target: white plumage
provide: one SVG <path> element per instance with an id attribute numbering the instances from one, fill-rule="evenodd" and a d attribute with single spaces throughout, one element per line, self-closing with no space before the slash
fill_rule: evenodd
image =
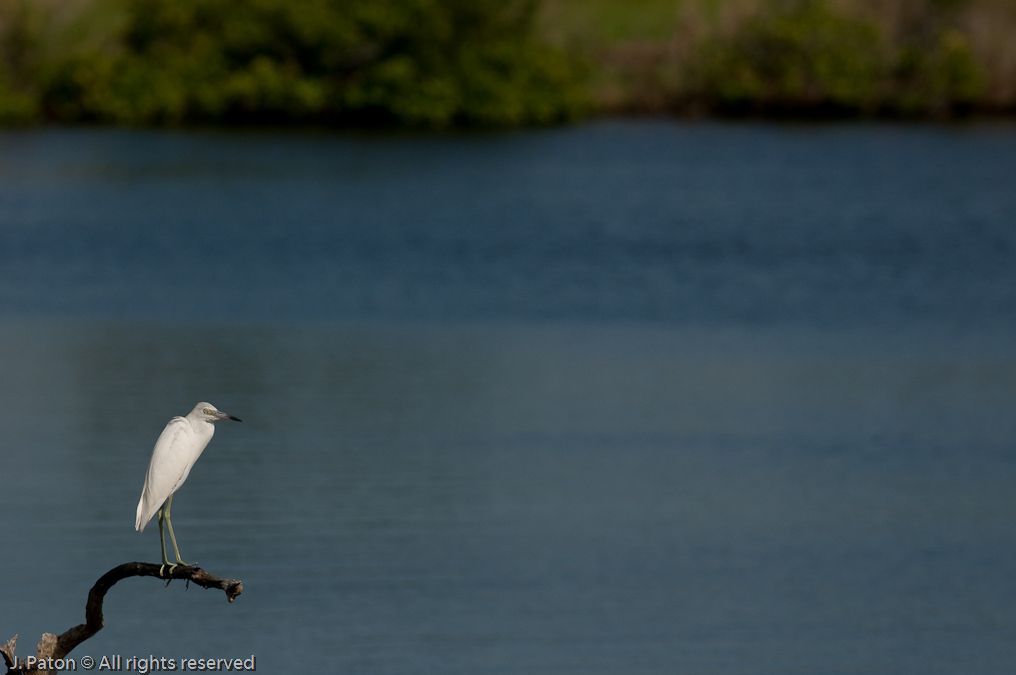
<path id="1" fill-rule="evenodd" d="M 164 565 L 170 564 L 166 556 L 162 522 L 164 514 L 179 565 L 186 565 L 180 558 L 169 515 L 173 494 L 183 485 L 193 466 L 204 450 L 214 434 L 213 422 L 223 419 L 242 420 L 217 410 L 211 403 L 201 402 L 185 417 L 173 417 L 158 438 L 153 451 L 136 514 L 136 530 L 142 533 L 150 520 L 158 511 Z"/>

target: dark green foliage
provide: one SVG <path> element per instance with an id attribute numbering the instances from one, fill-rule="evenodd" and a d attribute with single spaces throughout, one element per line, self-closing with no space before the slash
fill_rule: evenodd
<path id="1" fill-rule="evenodd" d="M 765 0 L 761 7 L 747 0 L 733 22 L 708 19 L 663 20 L 673 14 L 673 3 L 618 0 L 65 0 L 0 0 L 0 125 L 53 121 L 139 125 L 234 124 L 396 125 L 426 128 L 547 124 L 575 117 L 595 98 L 612 110 L 718 112 L 727 114 L 946 117 L 969 110 L 1016 111 L 1006 64 L 1012 50 L 995 52 L 971 41 L 984 34 L 984 15 L 1007 21 L 997 6 L 1009 0 L 914 0 L 894 9 L 859 0 Z M 590 6 L 599 6 L 613 22 L 646 14 L 665 25 L 652 37 L 623 44 L 571 41 L 572 56 L 535 38 L 538 6 L 572 9 L 555 15 L 560 23 L 584 26 Z M 720 7 L 711 0 L 686 0 L 684 6 Z"/>
<path id="2" fill-rule="evenodd" d="M 5 81 L 0 81 L 0 125 L 28 124 L 37 120 L 39 111 L 38 98 L 32 93 L 27 93 L 15 90 Z"/>
<path id="3" fill-rule="evenodd" d="M 128 18 L 119 51 L 81 56 L 62 67 L 49 83 L 48 99 L 58 118 L 136 124 L 199 122 L 344 122 L 391 123 L 427 127 L 548 123 L 574 116 L 580 101 L 572 71 L 564 56 L 530 39 L 532 3 L 521 0 L 128 0 Z"/>
<path id="4" fill-rule="evenodd" d="M 966 37 L 954 29 L 941 32 L 935 43 L 929 48 L 911 45 L 901 49 L 894 63 L 895 94 L 887 103 L 887 108 L 902 115 L 941 114 L 973 105 L 983 92 L 985 77 L 972 55 Z"/>
<path id="5" fill-rule="evenodd" d="M 0 4 L 0 125 L 31 123 L 39 117 L 39 95 L 35 80 L 39 17 L 27 0 L 7 0 Z"/>
<path id="6" fill-rule="evenodd" d="M 766 110 L 799 108 L 864 109 L 873 105 L 886 58 L 886 49 L 878 29 L 873 23 L 838 16 L 823 4 L 809 3 L 790 13 L 767 14 L 747 23 L 733 40 L 708 46 L 704 57 L 706 90 L 721 108 Z"/>
<path id="7" fill-rule="evenodd" d="M 795 114 L 867 114 L 882 112 L 909 115 L 943 114 L 973 103 L 980 94 L 984 79 L 963 35 L 952 29 L 935 29 L 931 41 L 915 37 L 913 42 L 893 43 L 879 24 L 866 19 L 839 14 L 819 0 L 798 3 L 788 11 L 773 10 L 745 23 L 734 37 L 709 43 L 703 49 L 699 79 L 702 96 L 720 111 Z"/>

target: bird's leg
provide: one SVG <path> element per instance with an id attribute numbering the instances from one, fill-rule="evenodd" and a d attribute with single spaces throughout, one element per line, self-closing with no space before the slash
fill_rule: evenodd
<path id="1" fill-rule="evenodd" d="M 165 506 L 165 516 L 166 524 L 169 530 L 172 544 L 177 561 L 177 564 L 170 566 L 170 574 L 176 566 L 193 567 L 196 563 L 192 564 L 184 562 L 181 557 L 178 548 L 170 517 L 170 509 L 173 495 L 171 494 L 167 500 Z"/>
<path id="2" fill-rule="evenodd" d="M 160 541 L 162 556 L 162 560 L 163 564 L 160 568 L 160 578 L 163 574 L 166 566 L 170 566 L 170 572 L 171 574 L 176 565 L 170 565 L 167 555 L 166 550 L 164 530 L 163 519 L 163 510 L 161 507 L 157 513 L 157 519 L 160 532 Z"/>

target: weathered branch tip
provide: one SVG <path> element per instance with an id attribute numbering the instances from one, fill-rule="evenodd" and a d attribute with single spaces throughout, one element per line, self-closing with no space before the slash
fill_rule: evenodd
<path id="1" fill-rule="evenodd" d="M 16 635 L 7 641 L 3 647 L 0 647 L 0 654 L 2 654 L 6 667 L 10 670 L 15 666 L 17 662 L 14 655 L 18 636 Z"/>

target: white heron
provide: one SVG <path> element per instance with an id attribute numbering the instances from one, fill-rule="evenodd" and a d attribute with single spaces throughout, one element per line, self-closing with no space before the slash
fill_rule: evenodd
<path id="1" fill-rule="evenodd" d="M 181 559 L 170 518 L 170 511 L 173 495 L 185 482 L 192 467 L 200 456 L 214 434 L 214 422 L 223 419 L 242 421 L 217 409 L 211 403 L 201 402 L 185 417 L 173 417 L 159 436 L 153 451 L 136 514 L 136 530 L 142 532 L 153 515 L 157 512 L 161 544 L 163 567 L 169 566 L 171 574 L 177 566 L 192 567 Z M 167 557 L 163 521 L 168 528 L 177 562 L 171 565 Z"/>

